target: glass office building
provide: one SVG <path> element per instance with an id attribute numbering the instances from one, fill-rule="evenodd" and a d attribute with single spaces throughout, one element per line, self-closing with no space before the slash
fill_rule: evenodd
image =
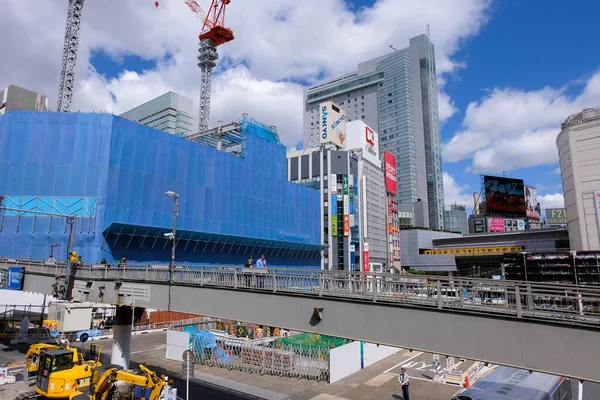
<path id="1" fill-rule="evenodd" d="M 324 101 L 331 100 L 345 109 L 347 121 L 362 120 L 380 134 L 380 154 L 386 149 L 393 153 L 396 159 L 398 189 L 397 196 L 400 205 L 412 205 L 414 212 L 414 226 L 444 229 L 444 205 L 443 182 L 441 167 L 441 142 L 440 138 L 434 46 L 426 34 L 410 39 L 409 47 L 359 64 L 356 72 L 309 87 L 304 89 L 305 109 L 303 124 L 305 147 L 316 147 L 319 143 L 319 104 Z"/>
<path id="2" fill-rule="evenodd" d="M 167 93 L 136 107 L 120 115 L 122 117 L 159 130 L 173 134 L 186 136 L 192 133 L 192 117 L 193 103 L 192 99 L 185 97 L 173 92 L 167 92 Z"/>
<path id="3" fill-rule="evenodd" d="M 445 229 L 449 231 L 462 233 L 464 235 L 469 233 L 468 224 L 468 218 L 465 205 L 454 204 L 450 206 L 450 210 L 444 210 L 445 225 Z"/>

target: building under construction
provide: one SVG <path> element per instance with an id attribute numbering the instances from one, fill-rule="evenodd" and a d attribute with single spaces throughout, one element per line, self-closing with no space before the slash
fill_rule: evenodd
<path id="1" fill-rule="evenodd" d="M 74 224 L 73 250 L 78 252 L 86 263 L 97 263 L 104 258 L 110 262 L 125 256 L 129 262 L 167 262 L 170 255 L 170 238 L 164 235 L 171 232 L 174 214 L 173 199 L 164 195 L 168 191 L 179 193 L 179 215 L 177 219 L 176 262 L 209 265 L 243 265 L 248 257 L 265 253 L 270 266 L 320 267 L 320 204 L 318 191 L 286 180 L 286 151 L 274 129 L 245 116 L 234 123 L 182 138 L 109 114 L 33 112 L 12 111 L 0 117 L 0 189 L 0 257 L 47 259 L 53 249 L 56 259 L 66 258 L 71 219 Z"/>

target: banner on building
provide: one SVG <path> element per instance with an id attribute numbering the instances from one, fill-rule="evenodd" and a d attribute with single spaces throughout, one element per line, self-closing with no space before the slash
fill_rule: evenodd
<path id="1" fill-rule="evenodd" d="M 337 196 L 336 194 L 332 194 L 331 197 L 331 214 L 334 215 L 338 214 L 337 207 Z"/>
<path id="2" fill-rule="evenodd" d="M 533 187 L 525 186 L 525 193 L 526 211 L 526 215 L 528 218 L 539 219 L 540 217 L 540 205 L 537 199 L 537 190 Z"/>
<path id="3" fill-rule="evenodd" d="M 385 184 L 387 193 L 396 194 L 397 190 L 396 164 L 396 159 L 394 155 L 387 150 L 384 150 L 384 156 L 385 178 Z"/>
<path id="4" fill-rule="evenodd" d="M 348 195 L 349 193 L 349 188 L 348 175 L 343 174 L 343 193 L 344 195 Z"/>
<path id="5" fill-rule="evenodd" d="M 566 208 L 550 208 L 545 210 L 546 216 L 546 224 L 551 225 L 563 225 L 567 224 Z"/>
<path id="6" fill-rule="evenodd" d="M 350 202 L 349 195 L 345 194 L 344 193 L 343 199 L 344 215 L 349 215 L 350 213 Z"/>
<path id="7" fill-rule="evenodd" d="M 370 272 L 369 255 L 369 244 L 365 242 L 363 246 L 363 258 L 364 268 L 364 272 Z"/>
<path id="8" fill-rule="evenodd" d="M 336 174 L 331 174 L 330 181 L 331 194 L 336 194 L 337 192 L 337 178 Z"/>
<path id="9" fill-rule="evenodd" d="M 356 223 L 355 219 L 355 215 L 354 214 L 350 214 L 349 218 L 350 224 L 350 226 L 351 228 L 355 227 Z"/>
<path id="10" fill-rule="evenodd" d="M 349 215 L 344 215 L 344 236 L 349 236 L 350 230 L 350 226 Z"/>
<path id="11" fill-rule="evenodd" d="M 489 218 L 488 219 L 488 231 L 491 232 L 504 232 L 505 230 L 505 222 L 504 218 L 497 218 L 491 217 Z"/>
<path id="12" fill-rule="evenodd" d="M 320 103 L 319 107 L 320 113 L 319 129 L 320 135 L 320 143 L 333 143 L 345 149 L 346 141 L 346 116 L 344 110 L 330 101 Z"/>
<path id="13" fill-rule="evenodd" d="M 338 236 L 338 219 L 337 215 L 332 214 L 331 217 L 331 232 L 332 236 Z"/>
<path id="14" fill-rule="evenodd" d="M 356 263 L 355 256 L 356 258 L 355 248 L 355 244 L 352 242 L 350 245 L 350 270 L 352 271 L 356 271 Z"/>

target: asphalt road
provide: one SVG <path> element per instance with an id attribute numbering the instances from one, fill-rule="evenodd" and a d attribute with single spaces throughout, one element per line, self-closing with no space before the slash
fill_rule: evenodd
<path id="1" fill-rule="evenodd" d="M 166 375 L 174 381 L 174 385 L 178 391 L 178 396 L 184 399 L 186 398 L 185 392 L 186 386 L 185 380 L 180 379 L 180 371 L 167 371 L 164 366 L 164 360 L 152 357 L 152 353 L 156 354 L 160 349 L 165 349 L 166 339 L 166 333 L 160 332 L 133 336 L 131 342 L 131 359 L 133 369 L 139 363 L 143 363 L 146 367 L 160 375 Z M 230 390 L 226 389 L 211 387 L 197 381 L 190 380 L 190 395 L 187 399 L 210 399 L 227 400 L 252 399 L 255 398 L 241 393 L 234 393 Z M 104 365 L 109 364 L 112 344 L 112 339 L 89 342 L 91 343 L 103 345 L 102 355 L 103 354 L 102 360 Z M 160 352 L 164 358 L 164 350 Z"/>

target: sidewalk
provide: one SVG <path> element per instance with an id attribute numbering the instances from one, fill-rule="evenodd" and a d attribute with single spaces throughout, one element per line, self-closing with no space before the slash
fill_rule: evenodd
<path id="1" fill-rule="evenodd" d="M 401 352 L 360 371 L 349 377 L 333 384 L 291 378 L 252 374 L 213 367 L 200 365 L 196 366 L 195 378 L 210 386 L 226 388 L 233 392 L 244 393 L 250 398 L 273 400 L 363 400 L 401 399 L 401 393 L 396 376 L 383 373 L 405 359 L 408 351 Z M 412 379 L 410 385 L 412 400 L 448 400 L 462 389 L 457 386 L 435 383 L 417 379 Z M 157 365 L 178 374 L 181 369 L 181 363 L 164 359 L 164 349 L 155 350 L 133 355 L 132 360 L 136 362 Z"/>

